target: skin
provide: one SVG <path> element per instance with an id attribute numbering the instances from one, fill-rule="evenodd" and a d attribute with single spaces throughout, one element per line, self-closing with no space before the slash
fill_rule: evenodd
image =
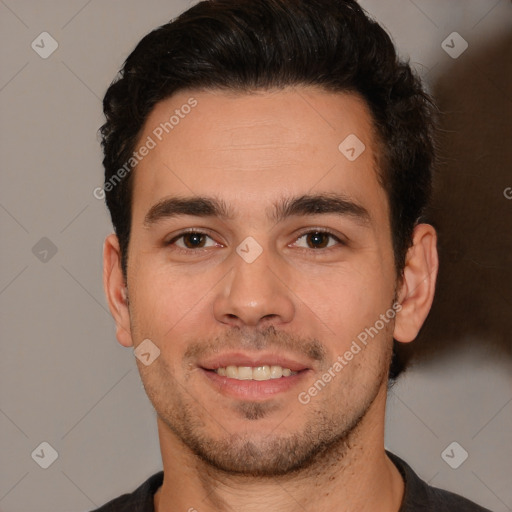
<path id="1" fill-rule="evenodd" d="M 183 91 L 157 104 L 143 128 L 141 142 L 192 96 L 198 104 L 137 166 L 134 177 L 133 209 L 126 284 L 121 271 L 119 247 L 115 234 L 106 238 L 104 249 L 104 284 L 119 343 L 134 348 L 148 338 L 160 349 L 160 355 L 148 367 L 137 360 L 144 387 L 156 410 L 165 479 L 154 500 L 156 510 L 261 511 L 323 510 L 398 512 L 403 494 L 403 479 L 384 451 L 384 423 L 388 373 L 393 337 L 402 342 L 413 341 L 426 317 L 433 299 L 437 271 L 436 232 L 430 225 L 417 224 L 402 279 L 395 272 L 387 197 L 377 178 L 378 144 L 374 135 L 372 120 L 364 101 L 354 94 L 335 94 L 308 87 L 240 94 L 215 91 Z M 229 396 L 212 385 L 201 366 L 205 359 L 233 349 L 251 356 L 270 352 L 301 361 L 308 369 L 291 389 L 255 400 Z M 292 215 L 277 222 L 268 215 L 281 198 L 334 192 L 365 208 L 369 219 L 331 213 Z M 151 207 L 169 196 L 189 197 L 206 196 L 221 199 L 232 212 L 232 218 L 178 215 L 145 226 L 144 219 Z M 353 340 L 398 301 L 402 310 L 306 405 L 297 400 L 298 393 L 308 390 L 350 347 Z M 349 134 L 356 134 L 367 149 L 354 161 L 349 161 L 337 147 Z M 263 250 L 251 264 L 241 258 L 235 249 L 250 235 Z M 174 239 L 190 227 L 208 236 Z M 316 231 L 329 230 L 338 238 L 311 236 Z"/>

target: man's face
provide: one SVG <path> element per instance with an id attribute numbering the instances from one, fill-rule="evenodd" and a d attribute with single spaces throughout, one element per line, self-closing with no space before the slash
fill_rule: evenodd
<path id="1" fill-rule="evenodd" d="M 185 91 L 157 104 L 146 123 L 137 148 L 151 139 L 156 144 L 136 167 L 134 178 L 132 222 L 127 271 L 131 338 L 135 347 L 148 338 L 161 352 L 148 367 L 138 362 L 144 386 L 170 439 L 185 446 L 218 468 L 250 474 L 279 474 L 309 464 L 325 447 L 345 441 L 385 389 L 392 342 L 392 320 L 366 341 L 352 359 L 333 369 L 333 364 L 351 348 L 354 340 L 392 307 L 396 284 L 387 198 L 376 177 L 376 146 L 370 116 L 364 102 L 354 95 L 325 93 L 308 87 L 252 94 Z M 315 393 L 303 394 L 330 369 L 332 378 Z M 179 120 L 167 134 L 161 127 L 179 109 Z M 210 203 L 163 203 L 170 199 L 208 199 Z M 364 152 L 352 136 L 340 151 L 339 144 L 353 134 L 365 145 Z M 192 97 L 198 102 L 193 108 L 182 108 Z M 222 216 L 213 206 L 225 208 Z"/>

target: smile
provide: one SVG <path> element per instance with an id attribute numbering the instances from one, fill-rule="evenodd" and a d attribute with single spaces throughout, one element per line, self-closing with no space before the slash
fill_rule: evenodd
<path id="1" fill-rule="evenodd" d="M 297 373 L 288 368 L 284 368 L 278 365 L 264 365 L 252 367 L 250 366 L 235 366 L 231 365 L 226 367 L 220 367 L 214 370 L 219 376 L 240 380 L 251 380 L 262 381 L 274 379 L 278 379 L 284 377 L 289 377 Z"/>

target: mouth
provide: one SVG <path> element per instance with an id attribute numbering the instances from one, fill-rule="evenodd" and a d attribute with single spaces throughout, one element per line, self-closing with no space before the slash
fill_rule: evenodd
<path id="1" fill-rule="evenodd" d="M 253 367 L 249 366 L 237 366 L 232 365 L 225 367 L 220 367 L 214 370 L 218 375 L 238 380 L 250 380 L 263 381 L 282 378 L 297 374 L 298 372 L 293 371 L 289 368 L 284 368 L 278 365 L 266 365 Z"/>
<path id="2" fill-rule="evenodd" d="M 233 398 L 258 401 L 291 390 L 312 371 L 305 363 L 274 355 L 252 357 L 240 354 L 232 354 L 217 357 L 212 360 L 201 363 L 200 368 L 210 384 L 212 384 L 216 391 Z"/>

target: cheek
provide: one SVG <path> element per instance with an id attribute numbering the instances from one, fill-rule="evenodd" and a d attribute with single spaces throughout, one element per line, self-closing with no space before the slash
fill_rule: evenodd
<path id="1" fill-rule="evenodd" d="M 199 326 L 197 316 L 205 318 L 205 311 L 211 311 L 211 306 L 207 302 L 212 299 L 209 294 L 217 281 L 211 272 L 204 272 L 194 275 L 190 275 L 179 269 L 159 268 L 148 261 L 139 267 L 130 284 L 131 289 L 130 298 L 132 321 L 140 335 L 165 340 L 175 338 L 177 334 L 192 322 Z"/>
<path id="2" fill-rule="evenodd" d="M 297 295 L 302 298 L 315 317 L 315 321 L 324 325 L 327 338 L 334 338 L 339 350 L 348 343 L 364 329 L 374 324 L 377 319 L 390 307 L 393 293 L 393 282 L 392 278 L 384 280 L 381 273 L 385 271 L 375 264 L 358 268 L 352 267 L 334 271 L 330 270 L 323 275 L 317 274 L 314 279 L 304 279 L 304 275 L 296 281 L 296 288 L 301 290 Z"/>

